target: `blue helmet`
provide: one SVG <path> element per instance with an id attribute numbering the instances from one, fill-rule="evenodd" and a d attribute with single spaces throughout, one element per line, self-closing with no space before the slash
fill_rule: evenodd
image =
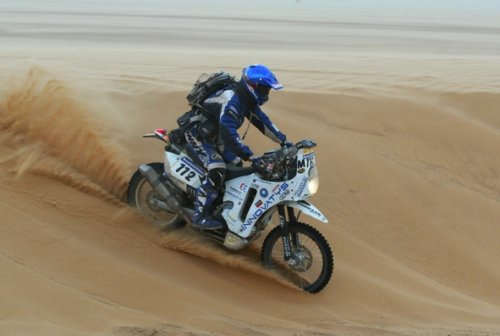
<path id="1" fill-rule="evenodd" d="M 242 74 L 241 81 L 246 85 L 244 85 L 247 90 L 253 98 L 258 105 L 263 105 L 269 98 L 269 93 L 271 89 L 278 90 L 283 88 L 283 87 L 269 68 L 261 64 L 255 64 L 247 67 L 243 69 Z"/>

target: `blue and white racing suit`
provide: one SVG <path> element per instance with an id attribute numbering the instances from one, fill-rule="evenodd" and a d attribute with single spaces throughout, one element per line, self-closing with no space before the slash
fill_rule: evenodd
<path id="1" fill-rule="evenodd" d="M 246 118 L 265 135 L 277 143 L 282 143 L 286 142 L 286 137 L 272 122 L 269 118 L 244 90 L 239 83 L 237 87 L 221 91 L 205 100 L 203 105 L 209 110 L 214 111 L 218 117 L 217 134 L 211 137 L 205 138 L 200 137 L 199 130 L 195 127 L 186 132 L 186 140 L 194 153 L 204 165 L 207 171 L 206 177 L 196 194 L 194 222 L 198 222 L 206 216 L 210 214 L 211 208 L 222 189 L 225 178 L 226 168 L 226 163 L 240 164 L 242 159 L 246 160 L 254 154 L 249 147 L 244 144 L 237 130 L 242 126 Z"/>

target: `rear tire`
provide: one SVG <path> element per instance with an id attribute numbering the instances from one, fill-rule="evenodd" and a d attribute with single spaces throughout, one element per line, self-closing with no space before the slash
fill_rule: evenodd
<path id="1" fill-rule="evenodd" d="M 182 227 L 187 223 L 176 214 L 157 207 L 154 203 L 161 200 L 160 196 L 138 170 L 137 170 L 130 179 L 127 191 L 127 202 L 130 206 L 135 207 L 144 218 L 160 229 L 165 230 L 172 230 Z M 162 175 L 164 171 L 164 165 L 160 162 L 148 163 L 148 166 L 152 167 L 158 175 Z"/>
<path id="2" fill-rule="evenodd" d="M 265 267 L 269 269 L 273 269 L 295 284 L 299 287 L 310 293 L 316 293 L 322 290 L 328 283 L 332 275 L 334 264 L 333 253 L 327 241 L 321 233 L 310 225 L 301 222 L 288 225 L 288 235 L 292 246 L 292 258 L 288 261 L 284 261 L 284 253 L 282 240 L 285 230 L 280 226 L 275 227 L 266 238 L 263 244 L 261 255 L 262 262 Z"/>

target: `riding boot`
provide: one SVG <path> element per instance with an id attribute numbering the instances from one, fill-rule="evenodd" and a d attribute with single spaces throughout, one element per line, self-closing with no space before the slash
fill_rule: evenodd
<path id="1" fill-rule="evenodd" d="M 218 191 L 214 190 L 207 190 L 202 186 L 197 190 L 196 194 L 196 198 L 194 204 L 194 213 L 192 219 L 193 226 L 194 225 L 207 230 L 213 230 L 220 229 L 224 227 L 224 223 L 213 216 L 211 214 L 212 205 L 218 196 Z"/>

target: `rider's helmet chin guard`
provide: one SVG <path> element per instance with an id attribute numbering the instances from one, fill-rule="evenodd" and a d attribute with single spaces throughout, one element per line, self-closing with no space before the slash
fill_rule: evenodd
<path id="1" fill-rule="evenodd" d="M 241 80 L 247 90 L 258 105 L 263 105 L 269 98 L 269 93 L 271 89 L 278 90 L 282 89 L 283 87 L 279 82 L 276 77 L 271 71 L 271 70 L 264 65 L 260 64 L 255 64 L 247 67 L 243 69 L 242 74 Z"/>

